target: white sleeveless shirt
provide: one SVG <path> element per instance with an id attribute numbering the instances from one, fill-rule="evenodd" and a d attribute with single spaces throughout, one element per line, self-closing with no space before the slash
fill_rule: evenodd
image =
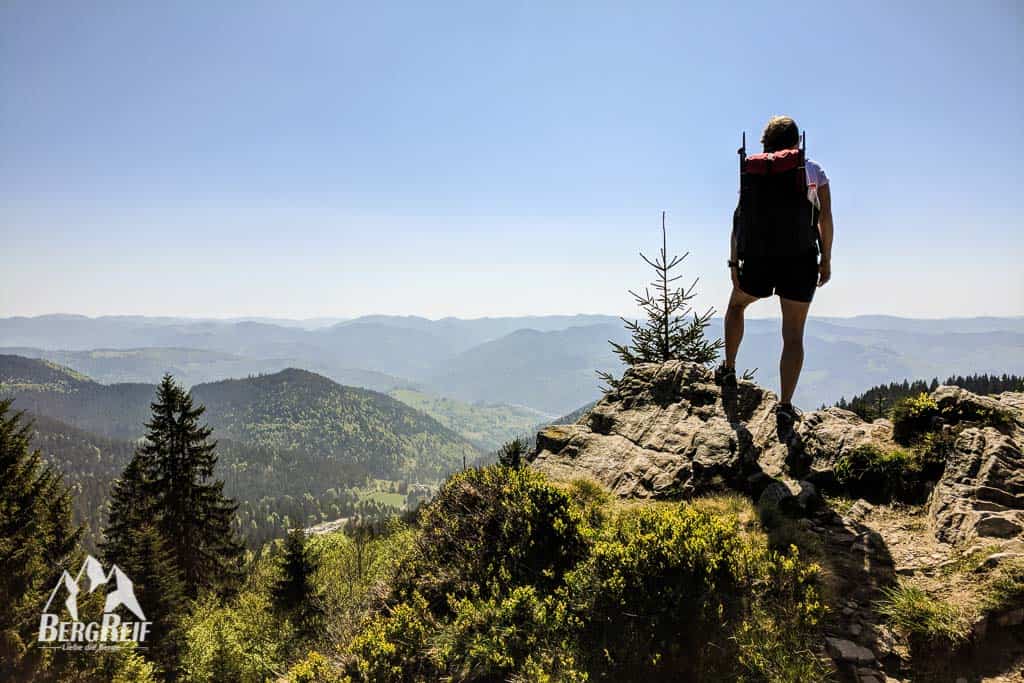
<path id="1" fill-rule="evenodd" d="M 807 183 L 808 199 L 815 207 L 820 208 L 820 204 L 817 192 L 818 188 L 827 185 L 829 180 L 823 168 L 815 161 L 809 158 L 805 160 L 805 167 Z"/>

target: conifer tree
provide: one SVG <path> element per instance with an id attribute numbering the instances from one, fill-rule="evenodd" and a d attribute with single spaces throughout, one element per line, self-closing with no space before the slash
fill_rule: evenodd
<path id="1" fill-rule="evenodd" d="M 214 469 L 217 462 L 216 442 L 209 440 L 213 429 L 198 422 L 205 410 L 204 406 L 194 406 L 192 398 L 167 373 L 158 388 L 156 402 L 151 404 L 152 419 L 147 425 L 146 443 L 138 450 L 145 460 L 145 496 L 153 507 L 158 527 L 181 575 L 187 596 L 196 597 L 201 588 L 232 585 L 239 575 L 237 561 L 243 550 L 234 528 L 234 520 L 238 505 L 223 495 L 223 482 L 214 478 Z"/>
<path id="2" fill-rule="evenodd" d="M 146 497 L 142 458 L 137 452 L 129 462 L 122 474 L 112 485 L 107 510 L 107 522 L 99 548 L 106 565 L 116 564 L 131 575 L 129 558 L 133 544 L 133 533 L 150 520 L 152 503 Z"/>
<path id="3" fill-rule="evenodd" d="M 502 445 L 498 455 L 499 463 L 507 467 L 517 469 L 522 466 L 522 461 L 526 454 L 527 445 L 523 438 L 518 437 Z"/>
<path id="4" fill-rule="evenodd" d="M 113 490 L 103 549 L 106 559 L 130 568 L 135 535 L 141 526 L 151 521 L 162 545 L 184 588 L 184 597 L 195 598 L 202 589 L 232 587 L 239 575 L 238 560 L 243 550 L 233 526 L 237 504 L 223 496 L 223 482 L 215 478 L 216 442 L 210 440 L 212 430 L 198 421 L 206 408 L 193 405 L 192 398 L 167 374 L 159 385 L 145 439 Z"/>
<path id="5" fill-rule="evenodd" d="M 315 632 L 323 614 L 319 593 L 313 583 L 312 578 L 319 565 L 309 550 L 305 533 L 302 529 L 293 529 L 285 539 L 283 556 L 281 562 L 282 576 L 274 585 L 273 594 L 274 604 L 283 612 L 293 615 L 298 634 L 309 636 Z"/>
<path id="6" fill-rule="evenodd" d="M 631 341 L 626 344 L 610 342 L 615 352 L 626 366 L 650 362 L 660 363 L 672 360 L 681 360 L 709 365 L 716 360 L 723 343 L 720 339 L 711 341 L 704 336 L 715 310 L 711 307 L 704 314 L 697 314 L 689 304 L 696 296 L 695 289 L 699 278 L 695 278 L 688 288 L 674 285 L 683 277 L 672 272 L 689 254 L 669 257 L 667 249 L 667 237 L 664 212 L 662 212 L 662 231 L 663 243 L 658 258 L 651 260 L 641 252 L 640 257 L 656 272 L 655 280 L 641 294 L 629 289 L 639 307 L 645 312 L 647 318 L 644 322 L 622 318 L 631 335 Z M 598 372 L 599 376 L 613 389 L 619 383 L 610 372 Z"/>
<path id="7" fill-rule="evenodd" d="M 44 664 L 39 649 L 32 646 L 40 614 L 51 590 L 64 569 L 80 563 L 81 555 L 77 548 L 82 529 L 72 522 L 70 496 L 57 472 L 43 464 L 39 451 L 30 451 L 31 424 L 23 420 L 22 413 L 11 411 L 12 400 L 0 400 L 0 597 L 0 680 L 33 679 Z"/>
<path id="8" fill-rule="evenodd" d="M 162 536 L 153 523 L 143 523 L 128 533 L 131 544 L 120 566 L 131 578 L 135 587 L 136 595 L 147 618 L 153 625 L 147 644 L 149 648 L 147 657 L 162 667 L 164 671 L 173 676 L 177 669 L 179 657 L 184 641 L 180 620 L 185 611 L 186 603 L 185 593 L 178 569 L 175 565 Z"/>

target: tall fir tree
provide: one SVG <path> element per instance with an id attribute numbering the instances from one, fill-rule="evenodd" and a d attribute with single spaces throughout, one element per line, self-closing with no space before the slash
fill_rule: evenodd
<path id="1" fill-rule="evenodd" d="M 153 523 L 143 523 L 130 531 L 127 537 L 131 544 L 120 566 L 131 578 L 136 589 L 136 595 L 147 618 L 153 625 L 147 642 L 149 646 L 147 657 L 161 667 L 170 678 L 176 677 L 179 657 L 185 641 L 180 622 L 186 608 L 185 592 L 178 569 L 174 564 L 162 535 Z"/>
<path id="2" fill-rule="evenodd" d="M 72 521 L 70 495 L 57 472 L 43 464 L 40 452 L 30 450 L 32 427 L 20 413 L 11 410 L 12 400 L 0 400 L 0 597 L 0 670 L 0 680 L 40 680 L 53 673 L 55 661 L 49 661 L 35 643 L 35 631 L 48 596 L 65 568 L 75 572 L 83 557 L 77 548 L 82 529 Z"/>
<path id="3" fill-rule="evenodd" d="M 213 430 L 207 425 L 200 425 L 199 419 L 205 411 L 205 406 L 194 406 L 191 395 L 178 385 L 170 374 L 166 374 L 157 390 L 157 400 L 151 405 L 152 418 L 147 427 L 145 443 L 139 450 L 144 462 L 144 492 L 155 514 L 156 523 L 185 585 L 186 596 L 195 598 L 203 588 L 222 588 L 234 585 L 239 575 L 238 560 L 244 550 L 233 526 L 238 504 L 223 495 L 223 482 L 213 477 L 217 461 L 216 442 L 209 440 Z"/>
<path id="4" fill-rule="evenodd" d="M 103 548 L 104 558 L 132 569 L 138 530 L 151 523 L 160 538 L 155 541 L 163 548 L 183 587 L 184 598 L 194 598 L 205 588 L 230 588 L 236 583 L 240 573 L 238 563 L 242 550 L 234 525 L 237 504 L 223 495 L 223 482 L 215 478 L 216 442 L 209 440 L 213 430 L 198 421 L 206 408 L 194 406 L 192 398 L 167 374 L 157 389 L 156 401 L 151 404 L 152 418 L 146 425 L 146 438 L 113 488 Z M 174 579 L 167 575 L 160 580 L 173 583 Z"/>
<path id="5" fill-rule="evenodd" d="M 283 612 L 292 616 L 298 633 L 306 638 L 314 635 L 322 620 L 323 612 L 320 595 L 313 583 L 313 578 L 318 566 L 308 546 L 306 535 L 302 529 L 294 529 L 286 536 L 281 564 L 282 575 L 273 587 L 273 598 L 276 607 Z"/>
<path id="6" fill-rule="evenodd" d="M 122 474 L 112 485 L 107 506 L 107 523 L 98 547 L 106 565 L 116 564 L 129 573 L 131 551 L 134 543 L 133 536 L 134 532 L 150 520 L 152 503 L 147 499 L 144 487 L 143 459 L 137 452 L 129 462 Z"/>
<path id="7" fill-rule="evenodd" d="M 681 360 L 709 365 L 715 361 L 723 345 L 722 339 L 710 340 L 704 335 L 715 309 L 709 308 L 704 314 L 696 314 L 690 303 L 696 296 L 697 277 L 688 287 L 679 287 L 675 285 L 683 276 L 674 274 L 674 269 L 684 261 L 688 253 L 669 257 L 667 249 L 667 236 L 664 211 L 662 213 L 662 246 L 658 258 L 651 260 L 641 252 L 640 257 L 656 272 L 655 280 L 641 294 L 629 289 L 629 292 L 646 315 L 646 321 L 622 319 L 632 338 L 628 344 L 610 342 L 615 352 L 626 366 L 652 362 L 661 363 L 672 360 Z M 609 372 L 599 372 L 599 377 L 614 389 L 619 381 Z"/>

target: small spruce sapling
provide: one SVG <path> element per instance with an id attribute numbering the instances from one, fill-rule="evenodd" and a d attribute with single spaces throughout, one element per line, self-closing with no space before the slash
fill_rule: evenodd
<path id="1" fill-rule="evenodd" d="M 690 253 L 669 257 L 667 249 L 667 237 L 664 210 L 662 216 L 662 246 L 658 257 L 653 260 L 641 253 L 641 257 L 656 273 L 655 279 L 641 294 L 629 289 L 629 292 L 646 315 L 645 322 L 621 318 L 632 336 L 628 344 L 609 342 L 623 363 L 628 366 L 651 362 L 660 363 L 672 360 L 680 360 L 709 365 L 715 362 L 723 345 L 722 339 L 709 340 L 704 334 L 715 311 L 711 307 L 701 315 L 692 309 L 691 302 L 696 296 L 696 288 L 699 278 L 695 278 L 689 287 L 679 287 L 674 284 L 683 277 L 672 272 Z M 613 390 L 620 383 L 611 373 L 598 371 L 599 377 Z"/>
<path id="2" fill-rule="evenodd" d="M 520 468 L 523 464 L 523 460 L 526 454 L 527 446 L 526 442 L 522 437 L 518 437 L 502 445 L 499 453 L 498 460 L 501 465 L 515 469 Z"/>

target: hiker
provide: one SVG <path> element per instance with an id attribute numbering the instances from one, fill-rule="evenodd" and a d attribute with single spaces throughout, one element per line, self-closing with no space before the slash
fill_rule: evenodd
<path id="1" fill-rule="evenodd" d="M 791 427 L 801 416 L 791 403 L 804 358 L 803 342 L 804 326 L 815 290 L 830 281 L 833 229 L 829 180 L 820 165 L 806 156 L 797 125 L 789 116 L 774 116 L 767 123 L 761 139 L 764 153 L 746 156 L 745 144 L 739 149 L 741 177 L 739 202 L 734 215 L 729 264 L 733 286 L 724 321 L 725 359 L 715 374 L 722 387 L 736 388 L 735 362 L 744 331 L 744 311 L 748 305 L 761 298 L 778 295 L 781 303 L 783 347 L 780 362 L 781 396 L 776 409 L 777 421 Z"/>

